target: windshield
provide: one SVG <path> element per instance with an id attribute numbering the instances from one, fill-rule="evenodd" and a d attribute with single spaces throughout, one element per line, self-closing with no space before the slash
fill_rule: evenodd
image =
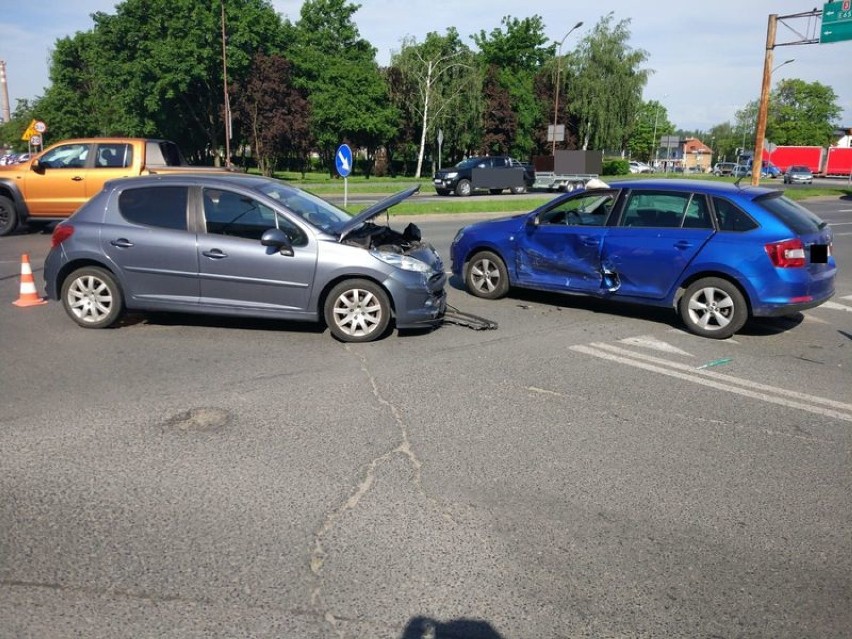
<path id="1" fill-rule="evenodd" d="M 475 157 L 471 158 L 465 159 L 456 164 L 456 168 L 470 168 L 475 167 L 482 162 L 482 158 Z"/>
<path id="2" fill-rule="evenodd" d="M 327 233 L 334 234 L 339 234 L 339 229 L 352 219 L 345 211 L 320 198 L 300 189 L 279 182 L 269 183 L 265 182 L 260 186 L 256 187 L 256 190 L 277 201 L 305 221 Z"/>

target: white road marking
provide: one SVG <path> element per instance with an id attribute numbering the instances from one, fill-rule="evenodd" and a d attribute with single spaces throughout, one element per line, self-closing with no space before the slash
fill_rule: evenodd
<path id="1" fill-rule="evenodd" d="M 841 310 L 849 312 L 852 312 L 852 307 L 844 305 L 829 301 L 822 304 L 821 306 L 827 308 L 835 310 Z"/>
<path id="2" fill-rule="evenodd" d="M 842 296 L 841 299 L 848 300 L 852 300 L 852 295 L 845 295 L 847 296 Z"/>
<path id="3" fill-rule="evenodd" d="M 637 353 L 602 343 L 594 343 L 589 346 L 579 345 L 568 347 L 572 350 L 599 358 L 658 373 L 712 388 L 787 407 L 801 410 L 845 421 L 852 422 L 852 405 L 837 401 L 754 382 L 706 369 L 700 369 Z M 786 398 L 796 398 L 802 401 L 795 401 Z"/>
<path id="4" fill-rule="evenodd" d="M 625 344 L 642 347 L 669 353 L 692 357 L 691 354 L 675 346 L 649 336 L 638 336 L 621 340 L 619 341 Z"/>

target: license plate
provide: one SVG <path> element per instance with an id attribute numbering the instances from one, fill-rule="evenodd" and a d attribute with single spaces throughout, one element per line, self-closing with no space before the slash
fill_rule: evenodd
<path id="1" fill-rule="evenodd" d="M 810 248 L 811 263 L 827 263 L 828 259 L 828 245 L 813 244 Z"/>
<path id="2" fill-rule="evenodd" d="M 442 185 L 443 184 L 442 180 L 437 179 L 433 179 L 434 183 L 438 185 Z"/>

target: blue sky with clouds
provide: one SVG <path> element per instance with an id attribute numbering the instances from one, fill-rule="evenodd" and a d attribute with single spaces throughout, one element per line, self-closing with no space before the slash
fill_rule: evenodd
<path id="1" fill-rule="evenodd" d="M 354 18 L 362 37 L 374 44 L 380 64 L 386 64 L 404 36 L 410 35 L 421 41 L 428 31 L 443 33 L 452 25 L 473 48 L 469 35 L 498 28 L 503 16 L 522 18 L 536 14 L 543 18 L 547 36 L 558 42 L 578 20 L 585 23 L 565 41 L 564 52 L 610 10 L 617 20 L 630 19 L 631 45 L 649 52 L 647 67 L 653 70 L 643 98 L 659 100 L 667 107 L 671 121 L 681 128 L 702 129 L 733 119 L 736 111 L 759 96 L 769 13 L 785 17 L 823 7 L 794 0 L 716 0 L 712 2 L 645 0 L 601 0 L 592 3 L 573 0 L 540 0 L 522 3 L 517 0 L 362 0 Z M 56 39 L 92 28 L 91 12 L 113 12 L 116 0 L 42 0 L 27 2 L 0 0 L 0 58 L 7 63 L 8 89 L 13 110 L 18 98 L 33 98 L 42 94 L 48 83 L 49 53 Z M 852 126 L 852 41 L 832 44 L 776 47 L 774 66 L 791 59 L 795 61 L 776 70 L 772 82 L 791 77 L 832 86 L 843 112 L 841 125 Z M 778 25 L 777 43 L 792 42 L 819 33 L 819 22 L 792 18 Z M 281 15 L 297 21 L 302 0 L 272 0 L 272 4 Z"/>

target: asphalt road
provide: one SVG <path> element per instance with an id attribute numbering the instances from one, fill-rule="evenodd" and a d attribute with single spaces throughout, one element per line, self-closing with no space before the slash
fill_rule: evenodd
<path id="1" fill-rule="evenodd" d="M 116 330 L 90 331 L 75 327 L 57 303 L 17 309 L 20 253 L 28 252 L 39 284 L 50 235 L 18 235 L 0 239 L 0 320 L 3 414 L 0 446 L 0 637 L 347 637 L 508 639 L 550 637 L 848 637 L 852 622 L 852 446 L 852 276 L 842 269 L 835 300 L 792 319 L 756 322 L 730 341 L 705 340 L 683 332 L 674 314 L 554 295 L 520 294 L 490 303 L 451 288 L 451 304 L 499 322 L 497 331 L 477 331 L 449 325 L 433 331 L 399 334 L 369 345 L 342 345 L 315 326 L 156 315 L 132 317 Z M 835 254 L 841 265 L 852 263 L 852 202 L 835 200 L 808 204 L 835 227 Z M 459 224 L 458 218 L 435 217 L 415 220 L 444 256 Z"/>

